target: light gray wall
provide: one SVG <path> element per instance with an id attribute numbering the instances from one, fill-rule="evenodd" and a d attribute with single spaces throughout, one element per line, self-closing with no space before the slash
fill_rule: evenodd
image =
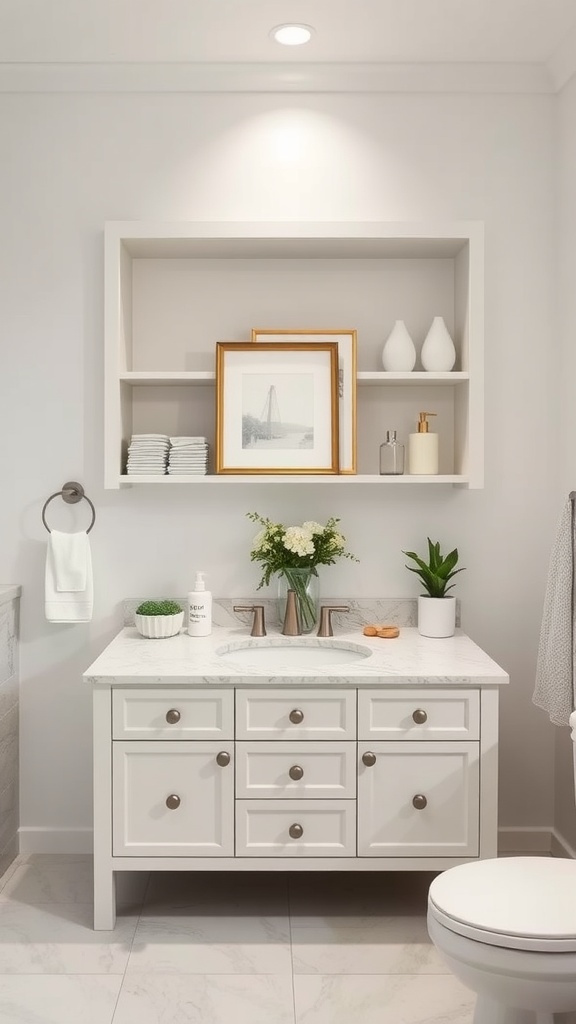
<path id="1" fill-rule="evenodd" d="M 576 276 L 576 199 L 574 184 L 576 176 L 576 78 L 573 78 L 558 97 L 556 128 L 557 133 L 556 144 L 557 201 L 556 214 L 558 241 L 558 295 L 561 387 L 563 420 L 560 435 L 560 448 L 562 459 L 562 474 L 565 496 L 576 487 L 576 453 L 575 430 L 576 388 L 576 297 L 574 287 Z M 557 728 L 555 732 L 555 827 L 563 839 L 576 851 L 576 808 L 574 800 L 574 776 L 569 729 Z"/>
<path id="2" fill-rule="evenodd" d="M 405 569 L 401 549 L 421 547 L 427 534 L 460 548 L 466 570 L 458 587 L 464 629 L 510 672 L 511 684 L 501 701 L 501 825 L 520 827 L 552 824 L 554 731 L 531 703 L 537 640 L 548 556 L 560 498 L 554 268 L 554 98 L 536 96 L 368 95 L 5 95 L 0 96 L 0 134 L 10 158 L 0 165 L 0 200 L 4 238 L 0 253 L 0 302 L 5 370 L 0 376 L 0 417 L 9 443 L 2 450 L 4 493 L 0 508 L 0 577 L 22 581 L 22 824 L 34 836 L 61 830 L 61 843 L 91 822 L 91 709 L 80 674 L 120 625 L 123 598 L 152 592 L 185 593 L 201 560 L 215 595 L 232 596 L 253 593 L 258 577 L 247 556 L 253 531 L 243 514 L 251 508 L 287 522 L 339 514 L 349 545 L 362 560 L 326 569 L 325 590 L 335 596 L 415 596 L 417 587 Z M 110 219 L 291 220 L 484 220 L 486 228 L 486 487 L 481 491 L 428 487 L 348 487 L 244 485 L 203 490 L 200 501 L 193 487 L 105 492 L 102 486 L 102 224 Z M 46 536 L 39 519 L 43 501 L 67 479 L 81 480 L 97 507 L 97 524 L 91 535 L 96 585 L 94 621 L 88 626 L 54 626 L 43 618 L 43 570 Z M 55 509 L 55 527 L 79 511 Z"/>

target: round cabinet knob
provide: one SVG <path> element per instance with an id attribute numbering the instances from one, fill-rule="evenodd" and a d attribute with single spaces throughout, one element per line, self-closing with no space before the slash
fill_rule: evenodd
<path id="1" fill-rule="evenodd" d="M 419 810 L 423 810 L 427 805 L 427 798 L 422 794 L 418 794 L 413 797 L 412 803 L 415 809 Z"/>
<path id="2" fill-rule="evenodd" d="M 362 761 L 365 766 L 370 767 L 374 766 L 376 762 L 376 755 L 372 752 L 368 751 L 362 755 Z"/>
<path id="3" fill-rule="evenodd" d="M 222 751 L 217 754 L 216 759 L 217 764 L 221 767 L 225 767 L 225 766 L 229 765 L 231 759 L 229 753 L 225 751 Z"/>
<path id="4" fill-rule="evenodd" d="M 180 711 L 176 709 L 170 709 L 166 714 L 166 719 L 167 723 L 171 724 L 175 724 L 179 722 L 181 717 Z"/>
<path id="5" fill-rule="evenodd" d="M 298 765 L 293 765 L 289 770 L 289 777 L 293 780 L 298 781 L 302 779 L 304 774 L 304 771 L 302 767 Z"/>
<path id="6" fill-rule="evenodd" d="M 422 709 L 416 709 L 412 715 L 413 721 L 417 724 L 424 724 L 427 720 L 428 717 L 426 711 Z"/>
<path id="7" fill-rule="evenodd" d="M 294 724 L 299 724 L 303 722 L 304 718 L 304 714 L 301 709 L 295 708 L 289 714 L 289 720 Z"/>
<path id="8" fill-rule="evenodd" d="M 179 796 L 175 794 L 170 794 L 166 799 L 166 805 L 170 810 L 177 809 L 180 805 L 181 801 Z"/>
<path id="9" fill-rule="evenodd" d="M 304 829 L 299 823 L 295 823 L 290 826 L 289 830 L 289 834 L 292 839 L 300 839 L 303 835 Z"/>

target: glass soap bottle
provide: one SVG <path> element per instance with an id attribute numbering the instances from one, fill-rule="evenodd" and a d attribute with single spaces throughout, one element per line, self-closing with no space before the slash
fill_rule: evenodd
<path id="1" fill-rule="evenodd" d="M 380 475 L 402 475 L 404 472 L 404 463 L 405 449 L 403 444 L 398 443 L 396 430 L 387 430 L 386 435 L 386 440 L 380 447 Z"/>

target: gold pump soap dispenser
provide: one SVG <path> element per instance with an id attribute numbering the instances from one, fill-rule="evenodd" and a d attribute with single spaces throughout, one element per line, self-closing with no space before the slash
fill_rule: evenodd
<path id="1" fill-rule="evenodd" d="M 438 435 L 429 431 L 428 417 L 436 415 L 435 413 L 425 412 L 420 412 L 417 432 L 409 434 L 408 443 L 408 473 L 415 475 L 431 475 L 438 474 Z"/>

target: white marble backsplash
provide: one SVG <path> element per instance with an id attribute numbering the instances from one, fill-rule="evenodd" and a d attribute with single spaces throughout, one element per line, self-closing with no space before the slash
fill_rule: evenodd
<path id="1" fill-rule="evenodd" d="M 348 605 L 351 611 L 347 613 L 334 613 L 333 620 L 335 626 L 350 631 L 368 624 L 395 625 L 402 627 L 413 627 L 417 625 L 417 598 L 321 598 L 322 605 Z M 272 628 L 281 626 L 278 616 L 278 602 L 273 598 L 256 596 L 248 598 L 214 598 L 213 603 L 213 624 L 221 626 L 231 626 L 235 624 L 248 624 L 252 622 L 251 612 L 234 612 L 233 605 L 260 604 L 264 606 L 266 624 Z M 124 626 L 133 626 L 136 607 L 146 598 L 124 600 Z M 456 611 L 456 624 L 460 626 L 460 604 L 457 600 Z M 171 598 L 186 608 L 186 597 L 181 597 Z"/>

